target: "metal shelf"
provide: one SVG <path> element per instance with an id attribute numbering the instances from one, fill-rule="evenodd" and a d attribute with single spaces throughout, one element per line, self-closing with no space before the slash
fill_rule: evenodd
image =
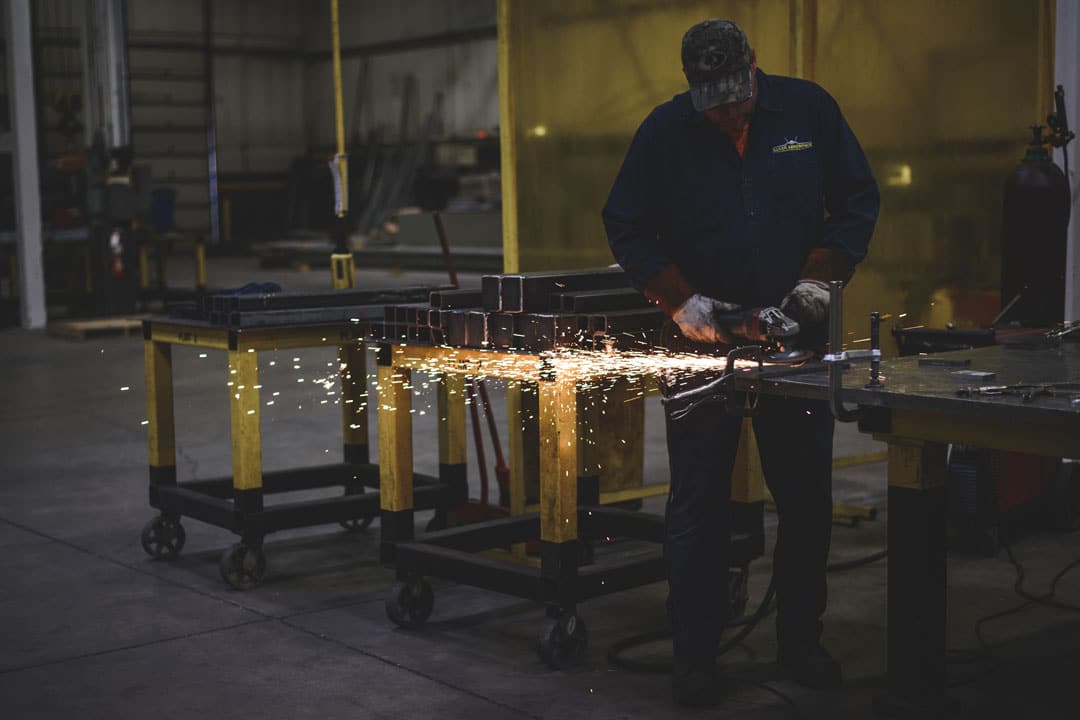
<path id="1" fill-rule="evenodd" d="M 203 34 L 155 33 L 145 32 L 141 33 L 129 33 L 126 48 L 130 51 L 146 51 L 187 52 L 205 54 L 208 49 Z M 303 57 L 304 51 L 295 45 L 288 45 L 269 43 L 265 45 L 243 44 L 239 42 L 221 42 L 219 37 L 212 46 L 213 53 L 217 56 L 229 55 L 250 56 L 268 55 L 274 57 Z M 56 35 L 43 35 L 39 33 L 35 39 L 39 46 L 55 49 L 70 49 L 77 52 L 80 48 L 80 39 L 75 35 L 62 36 Z M 0 49 L 5 46 L 0 39 Z"/>
<path id="2" fill-rule="evenodd" d="M 169 97 L 137 96 L 132 96 L 131 103 L 132 108 L 205 108 L 206 104 L 204 100 L 180 100 Z"/>
<path id="3" fill-rule="evenodd" d="M 149 70 L 133 71 L 129 73 L 129 81 L 166 81 L 204 83 L 206 78 L 205 73 L 181 72 L 169 69 Z M 82 70 L 44 70 L 40 74 L 44 77 L 82 78 Z"/>
<path id="4" fill-rule="evenodd" d="M 205 73 L 180 72 L 168 69 L 160 70 L 148 70 L 134 71 L 129 73 L 129 79 L 132 81 L 161 81 L 184 82 L 204 83 L 206 79 Z"/>
<path id="5" fill-rule="evenodd" d="M 205 160 L 207 156 L 207 152 L 166 152 L 144 151 L 138 153 L 138 158 L 147 160 L 160 159 L 201 159 Z"/>
<path id="6" fill-rule="evenodd" d="M 196 176 L 154 176 L 154 184 L 159 185 L 208 185 L 209 178 L 205 176 L 200 177 Z"/>
<path id="7" fill-rule="evenodd" d="M 205 134 L 208 127 L 204 124 L 199 125 L 193 124 L 182 124 L 164 123 L 166 124 L 144 125 L 132 125 L 132 133 L 138 133 L 142 132 L 149 133 L 198 133 Z"/>

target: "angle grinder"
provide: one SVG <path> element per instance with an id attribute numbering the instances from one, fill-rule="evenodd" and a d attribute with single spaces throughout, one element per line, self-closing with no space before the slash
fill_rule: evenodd
<path id="1" fill-rule="evenodd" d="M 796 349 L 791 346 L 800 331 L 800 324 L 775 307 L 770 306 L 725 313 L 719 313 L 714 316 L 716 323 L 734 337 L 761 346 L 764 354 L 764 362 L 775 364 L 798 364 L 811 359 L 815 353 L 808 350 Z"/>

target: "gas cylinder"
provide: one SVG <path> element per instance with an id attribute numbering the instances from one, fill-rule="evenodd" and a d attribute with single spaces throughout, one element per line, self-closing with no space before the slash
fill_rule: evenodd
<path id="1" fill-rule="evenodd" d="M 1005 181 L 1003 203 L 1002 275 L 1002 306 L 1017 300 L 1001 320 L 1005 323 L 1017 323 L 1025 327 L 1053 327 L 1064 320 L 1065 275 L 1070 202 L 1068 185 L 1064 173 L 1052 160 L 1046 148 L 1041 125 L 1032 126 L 1033 138 L 1022 161 Z"/>

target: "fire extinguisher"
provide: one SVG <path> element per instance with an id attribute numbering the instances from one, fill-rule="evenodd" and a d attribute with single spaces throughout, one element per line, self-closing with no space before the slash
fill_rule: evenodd
<path id="1" fill-rule="evenodd" d="M 109 239 L 109 266 L 113 279 L 121 279 L 125 277 L 124 248 L 124 238 L 120 228 L 114 228 Z"/>
<path id="2" fill-rule="evenodd" d="M 1068 176 L 1068 160 L 1064 148 L 1075 135 L 1068 129 L 1063 88 L 1059 85 L 1055 93 L 1056 110 L 1046 118 L 1050 131 L 1044 135 L 1042 125 L 1032 126 L 1032 140 L 1022 161 L 1005 182 L 1003 202 L 1003 222 L 1001 295 L 1004 309 L 996 322 L 1013 322 L 1025 327 L 1055 327 L 1064 321 L 1067 233 L 1071 204 L 1071 191 Z M 1065 171 L 1054 164 L 1046 145 L 1063 148 Z"/>

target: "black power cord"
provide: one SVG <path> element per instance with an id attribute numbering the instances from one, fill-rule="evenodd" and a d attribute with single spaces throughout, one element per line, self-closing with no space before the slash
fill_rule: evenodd
<path id="1" fill-rule="evenodd" d="M 626 650 L 671 638 L 671 629 L 664 628 L 618 640 L 610 646 L 606 655 L 609 664 L 628 671 L 643 673 L 670 673 L 673 669 L 672 660 L 632 660 L 621 656 Z M 718 647 L 716 656 L 720 657 L 742 643 L 764 618 L 771 614 L 775 590 L 775 578 L 771 577 L 761 603 L 752 615 L 737 618 L 727 624 L 727 628 L 740 627 L 739 632 Z M 827 565 L 826 572 L 841 572 L 871 564 L 887 557 L 889 551 L 885 549 L 864 557 Z M 765 682 L 756 680 L 748 680 L 748 684 L 770 693 L 780 699 L 800 718 L 804 717 L 797 704 L 792 698 Z"/>
<path id="2" fill-rule="evenodd" d="M 1025 590 L 1023 586 L 1025 575 L 1024 567 L 1015 557 L 1011 545 L 1003 543 L 1007 556 L 1017 572 L 1017 578 L 1014 584 L 1014 591 L 1021 597 L 1027 600 L 1032 604 L 1037 604 L 1061 610 L 1080 613 L 1080 606 L 1059 601 L 1054 599 L 1058 584 L 1063 577 L 1080 564 L 1080 559 L 1071 562 L 1055 575 L 1051 582 L 1049 590 L 1045 595 L 1035 595 Z"/>
<path id="3" fill-rule="evenodd" d="M 628 671 L 644 673 L 670 673 L 673 669 L 672 660 L 633 660 L 620 657 L 623 652 L 633 648 L 671 638 L 672 634 L 670 628 L 663 628 L 618 640 L 609 647 L 606 657 L 610 664 Z M 774 583 L 771 578 L 762 602 L 752 615 L 735 619 L 727 624 L 727 628 L 742 627 L 737 634 L 720 645 L 716 653 L 717 657 L 726 653 L 743 641 L 762 619 L 771 613 L 771 606 L 775 591 Z"/>
<path id="4" fill-rule="evenodd" d="M 972 649 L 949 649 L 949 662 L 955 664 L 971 664 L 979 662 L 989 662 L 990 666 L 984 670 L 964 679 L 948 684 L 949 689 L 971 684 L 1000 670 L 1006 664 L 994 654 L 993 647 L 986 639 L 983 633 L 983 626 L 999 619 L 1020 613 L 1034 606 L 1039 605 L 1072 612 L 1080 612 L 1080 606 L 1062 602 L 1055 599 L 1058 584 L 1067 574 L 1080 565 L 1080 559 L 1076 559 L 1065 566 L 1054 576 L 1046 593 L 1041 595 L 1033 594 L 1023 588 L 1026 572 L 1024 566 L 1016 557 L 1010 544 L 1002 542 L 1008 558 L 1017 573 L 1013 588 L 1015 593 L 1025 600 L 1024 602 L 995 613 L 981 617 L 975 622 L 974 631 L 979 647 Z"/>
<path id="5" fill-rule="evenodd" d="M 622 658 L 621 654 L 633 648 L 671 638 L 671 629 L 665 628 L 636 635 L 617 641 L 610 646 L 606 656 L 609 663 L 624 670 L 646 673 L 667 673 L 672 671 L 673 667 L 671 660 L 661 660 L 647 661 Z M 720 657 L 741 643 L 772 610 L 772 603 L 775 593 L 774 579 L 770 578 L 763 600 L 753 614 L 734 619 L 727 624 L 727 628 L 741 628 L 737 634 L 719 646 L 716 656 Z M 827 565 L 826 572 L 842 572 L 865 566 L 886 558 L 889 552 L 885 549 L 867 556 L 847 561 L 843 561 Z"/>

